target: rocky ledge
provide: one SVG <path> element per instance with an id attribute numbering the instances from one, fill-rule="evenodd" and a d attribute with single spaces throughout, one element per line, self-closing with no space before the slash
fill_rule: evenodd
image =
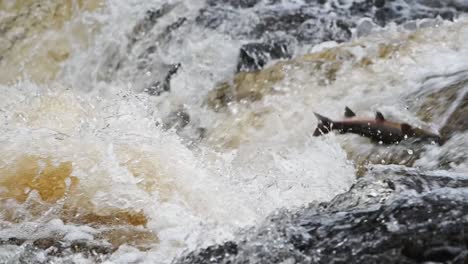
<path id="1" fill-rule="evenodd" d="M 364 177 L 358 180 L 349 191 L 338 196 L 329 203 L 313 203 L 306 207 L 293 211 L 280 211 L 272 215 L 259 226 L 243 232 L 238 240 L 216 245 L 190 253 L 180 258 L 176 263 L 425 263 L 467 263 L 468 259 L 467 241 L 465 234 L 468 227 L 468 178 L 462 175 L 423 171 L 397 166 L 376 166 Z"/>
<path id="2" fill-rule="evenodd" d="M 269 60 L 278 59 L 288 59 L 296 44 L 300 45 L 317 44 L 326 41 L 344 42 L 349 40 L 353 35 L 360 36 L 368 34 L 374 26 L 385 26 L 391 23 L 401 24 L 418 19 L 438 17 L 442 19 L 452 20 L 464 12 L 468 11 L 468 4 L 464 1 L 420 0 L 391 0 L 338 1 L 326 0 L 283 1 L 273 0 L 245 0 L 241 1 L 223 0 L 209 0 L 206 7 L 201 9 L 195 21 L 200 25 L 207 28 L 221 30 L 234 37 L 249 40 L 255 39 L 255 42 L 246 44 L 241 48 L 238 70 L 243 71 L 253 71 L 262 68 Z M 283 47 L 279 53 L 279 46 Z"/>

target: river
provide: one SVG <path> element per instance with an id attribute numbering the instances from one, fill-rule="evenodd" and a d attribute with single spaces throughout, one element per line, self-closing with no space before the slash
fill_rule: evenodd
<path id="1" fill-rule="evenodd" d="M 468 133 L 462 119 L 468 95 L 468 21 L 463 14 L 468 7 L 464 1 L 441 1 L 442 5 L 427 6 L 424 1 L 331 1 L 171 1 L 115 0 L 21 1 L 0 1 L 0 119 L 0 263 L 168 263 L 188 252 L 241 237 L 245 228 L 260 225 L 266 217 L 279 210 L 297 210 L 313 202 L 327 202 L 350 189 L 372 164 L 391 168 L 396 165 L 459 175 L 467 175 Z M 445 145 L 376 145 L 357 135 L 328 134 L 321 137 L 312 137 L 317 124 L 314 112 L 336 119 L 341 118 L 346 105 L 360 116 L 373 117 L 376 110 L 383 112 L 386 118 L 403 121 L 436 132 L 442 131 L 447 138 Z M 395 13 L 380 13 L 382 3 Z M 240 50 L 247 54 L 241 65 Z"/>

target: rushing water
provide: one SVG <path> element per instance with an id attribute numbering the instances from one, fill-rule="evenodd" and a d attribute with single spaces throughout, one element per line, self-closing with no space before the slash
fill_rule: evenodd
<path id="1" fill-rule="evenodd" d="M 392 24 L 383 29 L 375 29 L 371 35 L 341 44 L 330 42 L 315 46 L 315 42 L 297 43 L 295 54 L 299 61 L 278 67 L 284 76 L 259 100 L 232 101 L 221 111 L 212 109 L 206 101 L 209 94 L 220 82 L 233 79 L 240 47 L 255 38 L 241 31 L 249 25 L 249 19 L 239 21 L 234 32 L 228 22 L 218 28 L 204 27 L 194 22 L 205 1 L 103 1 L 96 7 L 86 1 L 68 1 L 64 17 L 43 15 L 46 26 L 29 25 L 29 29 L 13 23 L 7 39 L 11 42 L 0 62 L 0 130 L 0 238 L 65 242 L 84 241 L 117 249 L 102 258 L 110 263 L 168 263 L 183 252 L 234 238 L 240 228 L 256 224 L 277 209 L 298 207 L 313 201 L 328 201 L 351 186 L 355 179 L 356 170 L 349 153 L 370 149 L 370 143 L 355 136 L 328 135 L 316 139 L 311 135 L 317 124 L 313 111 L 339 119 L 346 104 L 361 115 L 372 115 L 373 111 L 380 110 L 390 117 L 438 130 L 444 126 L 450 115 L 463 100 L 467 89 L 460 90 L 450 108 L 425 123 L 410 108 L 417 105 L 406 100 L 423 89 L 427 93 L 468 78 L 468 22 L 463 17 L 452 23 L 435 20 L 418 21 L 412 30 Z M 466 132 L 457 134 L 442 147 L 430 146 L 415 163 L 418 167 L 439 168 L 436 160 L 454 151 L 463 152 L 468 149 Z M 45 261 L 53 255 L 50 250 L 31 250 L 27 244 L 17 245 L 0 245 L 0 260 L 17 261 L 30 251 L 30 260 Z M 332 78 L 302 54 L 325 51 L 333 47 Z M 181 67 L 170 81 L 170 91 L 156 96 L 144 91 L 157 80 L 163 80 L 172 66 L 179 63 Z M 64 250 L 65 254 L 56 254 L 55 261 L 86 263 L 96 260 L 82 252 Z M 0 5 L 5 21 L 16 12 L 24 12 L 19 1 L 2 1 Z M 156 22 L 148 26 L 148 10 L 163 10 Z M 467 172 L 466 163 L 460 162 L 445 169 Z M 288 8 L 301 1 L 283 1 L 284 8 Z M 254 14 L 246 12 L 245 17 L 255 20 Z M 179 117 L 185 113 L 191 117 L 189 121 Z M 169 25 L 179 25 L 172 31 L 167 31 Z"/>

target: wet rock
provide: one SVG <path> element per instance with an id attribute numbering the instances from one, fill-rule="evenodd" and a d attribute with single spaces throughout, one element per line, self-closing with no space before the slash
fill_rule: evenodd
<path id="1" fill-rule="evenodd" d="M 227 106 L 228 103 L 232 101 L 255 101 L 259 100 L 272 91 L 274 85 L 285 77 L 285 74 L 282 70 L 283 64 L 279 63 L 265 70 L 254 72 L 240 72 L 234 77 L 233 84 L 226 82 L 219 84 L 216 88 L 209 92 L 207 100 L 207 104 L 215 110 L 220 110 Z"/>
<path id="2" fill-rule="evenodd" d="M 372 9 L 374 5 L 374 1 L 372 0 L 367 0 L 363 1 L 354 1 L 350 3 L 349 12 L 353 15 L 357 15 L 364 14 L 368 12 Z M 333 3 L 331 4 L 335 7 L 333 8 L 339 8 L 339 6 L 338 6 Z"/>
<path id="3" fill-rule="evenodd" d="M 468 113 L 468 76 L 466 71 L 459 71 L 429 76 L 424 79 L 421 88 L 416 92 L 409 95 L 406 103 L 411 111 L 417 113 L 417 115 L 422 121 L 434 124 L 439 130 L 442 140 L 443 145 L 437 149 L 437 153 L 427 152 L 417 152 L 418 158 L 414 165 L 426 168 L 452 170 L 464 165 L 468 159 L 468 145 L 466 140 L 468 128 L 468 124 L 465 117 Z M 449 80 L 447 83 L 440 80 Z"/>
<path id="4" fill-rule="evenodd" d="M 207 3 L 210 6 L 220 6 L 227 5 L 231 6 L 235 8 L 250 8 L 254 6 L 260 2 L 262 0 L 208 0 Z"/>
<path id="5" fill-rule="evenodd" d="M 393 9 L 389 8 L 382 8 L 378 10 L 377 10 L 374 18 L 375 22 L 381 26 L 385 26 L 386 24 L 399 18 L 398 15 Z"/>
<path id="6" fill-rule="evenodd" d="M 125 245 L 131 246 L 143 251 L 150 250 L 154 244 L 159 243 L 159 239 L 155 233 L 151 230 L 136 227 L 122 226 L 115 226 L 111 229 L 106 230 L 97 235 L 96 233 L 95 240 L 98 241 L 105 241 L 105 245 L 112 244 L 109 248 L 100 249 L 94 252 L 105 250 L 112 249 L 112 251 L 117 250 L 120 246 Z M 100 254 L 106 254 L 105 252 Z"/>
<path id="7" fill-rule="evenodd" d="M 166 27 L 163 32 L 158 38 L 161 42 L 170 42 L 172 34 L 183 25 L 187 22 L 187 18 L 186 17 L 182 17 L 180 18 L 179 18 L 174 22 Z"/>
<path id="8" fill-rule="evenodd" d="M 240 22 L 244 19 L 239 11 L 225 8 L 218 6 L 212 8 L 208 7 L 201 10 L 199 15 L 196 20 L 198 24 L 208 28 L 217 29 L 222 27 L 225 32 L 232 35 L 237 38 L 256 39 L 266 38 L 270 35 L 281 34 L 287 35 L 307 43 L 317 43 L 329 40 L 344 41 L 350 37 L 349 30 L 344 26 L 350 24 L 346 21 L 338 22 L 331 18 L 323 14 L 323 11 L 318 11 L 317 3 L 308 4 L 301 6 L 294 5 L 287 8 L 279 3 L 271 3 L 265 6 L 252 8 L 253 18 L 248 22 L 249 26 L 239 26 Z"/>
<path id="9" fill-rule="evenodd" d="M 385 1 L 377 0 L 355 1 L 349 6 L 335 3 L 335 1 L 307 1 L 288 4 L 284 1 L 260 0 L 244 0 L 240 1 L 224 0 L 209 0 L 194 19 L 189 16 L 178 17 L 173 15 L 180 4 L 166 4 L 157 9 L 149 10 L 128 35 L 128 42 L 125 47 L 111 47 L 98 72 L 98 79 L 106 81 L 119 80 L 121 76 L 125 78 L 132 76 L 132 84 L 136 92 L 145 91 L 152 95 L 158 95 L 170 90 L 169 81 L 175 62 L 165 61 L 161 56 L 165 50 L 170 48 L 183 32 L 189 28 L 184 26 L 193 23 L 228 34 L 238 40 L 252 41 L 241 48 L 237 67 L 238 71 L 253 71 L 261 69 L 272 60 L 292 58 L 293 52 L 292 46 L 312 45 L 326 41 L 344 42 L 351 38 L 353 30 L 362 18 L 368 18 L 368 23 L 362 24 L 356 35 L 363 36 L 370 33 L 373 23 L 384 25 L 390 22 L 402 23 L 415 18 L 433 18 L 439 16 L 451 19 L 459 14 L 454 3 L 441 3 L 440 7 L 422 1 L 414 0 L 414 5 L 399 1 Z M 164 27 L 157 22 L 164 18 Z"/>
<path id="10" fill-rule="evenodd" d="M 454 111 L 450 115 L 445 125 L 441 130 L 441 135 L 445 138 L 450 138 L 454 134 L 458 132 L 464 132 L 468 130 L 468 90 L 463 97 Z"/>
<path id="11" fill-rule="evenodd" d="M 7 245 L 15 245 L 16 254 L 14 257 L 10 257 L 5 261 L 17 261 L 20 263 L 46 263 L 53 262 L 54 258 L 63 258 L 71 255 L 72 254 L 79 254 L 90 261 L 97 262 L 101 262 L 117 249 L 107 244 L 87 240 L 65 241 L 60 237 L 46 237 L 30 241 L 32 240 L 12 238 L 7 241 L 2 241 L 6 244 L 0 243 L 0 247 Z M 21 240 L 21 244 L 17 242 Z"/>
<path id="12" fill-rule="evenodd" d="M 138 91 L 143 91 L 150 95 L 158 96 L 165 92 L 170 92 L 170 83 L 172 78 L 179 70 L 181 66 L 181 63 L 167 64 L 160 61 L 157 52 L 160 48 L 157 41 L 156 45 L 153 43 L 149 46 L 144 45 L 144 49 L 142 53 L 135 58 L 131 57 L 126 59 L 126 61 L 118 68 L 122 68 L 122 74 L 126 74 L 127 71 L 136 72 L 134 75 L 135 83 Z M 169 41 L 172 31 L 176 29 L 174 28 L 170 30 L 166 28 L 166 29 L 163 33 L 159 35 L 158 39 L 162 41 L 164 40 Z M 181 26 L 184 22 L 186 18 L 182 18 L 171 25 L 167 27 L 169 28 L 172 26 Z M 136 62 L 136 70 L 134 67 Z"/>
<path id="13" fill-rule="evenodd" d="M 176 6 L 175 4 L 164 4 L 158 9 L 148 10 L 146 13 L 144 18 L 135 25 L 129 37 L 130 40 L 128 46 L 129 49 L 138 41 L 145 37 L 152 29 L 160 18 L 172 11 Z"/>
<path id="14" fill-rule="evenodd" d="M 106 81 L 108 82 L 115 78 L 115 74 L 121 67 L 124 60 L 124 56 L 120 46 L 114 43 L 115 44 L 110 44 L 106 47 L 105 52 L 106 56 L 104 56 L 99 68 L 98 73 L 97 79 L 102 81 Z"/>
<path id="15" fill-rule="evenodd" d="M 106 246 L 98 243 L 82 240 L 84 241 L 76 241 L 72 242 L 69 246 L 72 252 L 75 253 L 81 253 L 88 257 L 100 255 L 106 255 L 110 254 L 116 250 L 111 247 L 112 246 Z"/>
<path id="16" fill-rule="evenodd" d="M 435 247 L 427 249 L 423 254 L 423 259 L 426 261 L 431 261 L 442 262 L 449 261 L 454 259 L 461 254 L 461 252 L 465 250 L 463 247 L 443 246 L 435 246 Z"/>
<path id="17" fill-rule="evenodd" d="M 466 113 L 468 106 L 468 82 L 466 72 L 462 71 L 444 75 L 430 76 L 426 78 L 425 83 L 419 91 L 409 96 L 407 103 L 413 111 L 415 111 L 422 120 L 426 122 L 445 122 L 440 124 L 441 128 L 440 134 L 446 140 L 456 132 L 466 131 L 468 127 L 466 120 L 462 116 Z M 441 78 L 452 78 L 452 82 L 441 87 L 436 83 Z M 413 100 L 413 98 L 418 98 L 418 100 Z"/>
<path id="18" fill-rule="evenodd" d="M 12 237 L 13 238 L 4 239 L 0 239 L 0 245 L 14 245 L 19 246 L 23 244 L 23 243 L 27 240 L 23 239 Z"/>
<path id="19" fill-rule="evenodd" d="M 277 31 L 292 33 L 293 35 L 297 35 L 301 32 L 296 31 L 304 22 L 315 17 L 307 13 L 300 9 L 293 9 L 295 10 L 275 11 L 266 12 L 263 14 L 262 20 L 248 33 L 255 38 L 261 38 L 267 32 L 279 32 Z"/>
<path id="20" fill-rule="evenodd" d="M 230 9 L 225 9 L 217 7 L 212 8 L 202 8 L 199 13 L 195 20 L 196 23 L 211 29 L 215 29 L 219 27 L 226 21 L 238 21 L 241 19 L 239 14 L 234 11 Z"/>
<path id="21" fill-rule="evenodd" d="M 275 64 L 261 70 L 252 72 L 240 72 L 235 75 L 232 81 L 219 83 L 214 89 L 209 92 L 206 100 L 206 104 L 217 111 L 221 110 L 227 106 L 230 102 L 239 102 L 244 101 L 249 102 L 260 100 L 265 96 L 276 92 L 280 93 L 280 91 L 275 90 L 275 86 L 287 76 L 288 70 L 292 68 L 305 69 L 307 76 L 315 76 L 318 80 L 318 85 L 326 85 L 332 83 L 336 80 L 337 73 L 345 61 L 353 65 L 365 67 L 372 64 L 371 58 L 359 59 L 345 48 L 332 48 L 320 52 L 308 54 L 288 61 L 280 61 Z"/>
<path id="22" fill-rule="evenodd" d="M 356 29 L 356 35 L 359 37 L 361 37 L 369 35 L 372 31 L 375 25 L 370 19 L 365 19 L 361 21 L 360 21 Z"/>
<path id="23" fill-rule="evenodd" d="M 246 71 L 246 72 L 259 70 L 263 68 L 269 61 L 279 59 L 290 59 L 293 54 L 292 48 L 285 42 L 275 42 L 273 43 L 251 43 L 243 45 L 240 50 L 239 61 L 237 67 L 237 71 Z"/>
<path id="24" fill-rule="evenodd" d="M 40 249 L 46 250 L 47 249 L 54 247 L 58 249 L 61 249 L 62 247 L 60 241 L 60 239 L 51 237 L 47 237 L 49 238 L 43 238 L 33 241 L 32 245 L 37 248 Z"/>
<path id="25" fill-rule="evenodd" d="M 468 187 L 468 178 L 464 178 L 459 174 L 444 174 L 440 172 L 432 172 L 396 165 L 375 165 L 370 167 L 365 176 L 361 178 L 352 186 L 348 192 L 338 195 L 330 202 L 325 206 L 330 210 L 339 211 L 354 208 L 366 208 L 377 205 L 383 205 L 389 200 L 397 199 L 402 193 L 411 192 L 420 194 L 442 188 L 464 188 Z"/>
<path id="26" fill-rule="evenodd" d="M 250 263 L 301 263 L 305 262 L 320 263 L 413 263 L 430 262 L 463 263 L 466 259 L 466 246 L 464 234 L 468 229 L 468 218 L 464 217 L 468 212 L 468 193 L 465 189 L 468 183 L 464 177 L 458 178 L 451 175 L 440 175 L 430 172 L 402 169 L 400 170 L 380 170 L 376 175 L 369 175 L 370 179 L 360 179 L 345 196 L 328 203 L 316 204 L 294 211 L 281 211 L 274 214 L 259 226 L 245 231 L 239 240 L 189 253 L 175 263 Z M 383 201 L 379 199 L 368 199 L 365 204 L 358 201 L 363 198 L 357 188 L 369 194 L 372 189 L 378 194 L 379 189 L 375 189 L 375 185 L 370 184 L 376 177 L 382 180 L 387 176 L 391 180 L 385 184 L 392 196 Z M 357 201 L 357 206 L 346 202 L 350 199 Z M 230 248 L 237 248 L 231 254 L 224 254 Z"/>
<path id="27" fill-rule="evenodd" d="M 161 95 L 164 92 L 169 92 L 170 90 L 170 83 L 172 76 L 176 74 L 179 69 L 181 65 L 180 63 L 178 64 L 170 65 L 170 66 L 166 74 L 163 79 L 164 80 L 157 80 L 155 81 L 147 88 L 143 91 L 150 95 L 157 96 Z"/>
<path id="28" fill-rule="evenodd" d="M 355 26 L 353 22 L 351 24 L 344 20 L 331 18 L 327 16 L 319 17 L 305 9 L 300 8 L 296 9 L 278 12 L 276 11 L 265 12 L 260 23 L 255 26 L 248 34 L 256 38 L 261 38 L 266 36 L 272 32 L 280 32 L 292 36 L 301 43 L 317 44 L 318 43 L 332 40 L 338 42 L 342 42 L 347 40 L 352 36 L 350 28 Z"/>
<path id="29" fill-rule="evenodd" d="M 186 17 L 168 17 L 179 4 L 165 4 L 157 9 L 148 10 L 142 19 L 137 22 L 133 28 L 127 35 L 128 40 L 127 43 L 112 43 L 106 48 L 104 56 L 97 72 L 97 76 L 98 80 L 108 82 L 124 79 L 131 81 L 133 88 L 136 92 L 145 92 L 150 95 L 158 96 L 165 92 L 170 91 L 170 81 L 180 68 L 181 64 L 176 62 L 166 62 L 161 56 L 162 52 L 167 49 L 174 37 L 177 33 L 188 21 Z M 161 26 L 157 23 L 163 18 L 164 22 Z"/>
<path id="30" fill-rule="evenodd" d="M 225 82 L 220 84 L 208 93 L 206 104 L 210 107 L 216 111 L 218 111 L 223 108 L 227 106 L 229 102 L 231 102 L 235 100 L 234 92 L 231 86 L 228 82 Z"/>
<path id="31" fill-rule="evenodd" d="M 329 40 L 339 41 L 347 41 L 351 36 L 351 28 L 354 28 L 359 20 L 366 17 L 371 19 L 376 24 L 384 26 L 392 22 L 399 24 L 416 19 L 440 17 L 444 19 L 452 20 L 461 12 L 466 12 L 464 5 L 457 1 L 416 0 L 408 1 L 392 1 L 376 0 L 354 1 L 349 5 L 343 4 L 328 0 L 296 2 L 290 5 L 284 5 L 284 1 L 258 0 L 241 1 L 237 2 L 225 0 L 210 0 L 207 7 L 201 9 L 196 21 L 203 26 L 214 29 L 222 28 L 223 31 L 236 37 L 254 38 L 259 39 L 269 34 L 281 33 L 296 38 L 299 42 L 313 44 Z M 240 20 L 248 18 L 242 17 L 242 10 L 232 8 L 248 8 L 255 19 L 250 19 L 247 26 L 241 26 Z"/>
<path id="32" fill-rule="evenodd" d="M 190 121 L 190 116 L 188 112 L 184 109 L 182 108 L 171 113 L 165 118 L 164 122 L 163 127 L 165 129 L 175 128 L 174 129 L 178 130 L 182 129 L 188 125 Z"/>
<path id="33" fill-rule="evenodd" d="M 348 155 L 348 158 L 353 161 L 357 169 L 356 174 L 359 177 L 363 176 L 367 171 L 368 167 L 374 165 L 402 165 L 410 167 L 414 165 L 414 164 L 421 156 L 426 151 L 427 143 L 408 140 L 397 145 L 392 145 L 384 146 L 375 144 L 366 139 L 358 138 L 363 142 L 357 145 L 347 141 L 342 144 Z"/>
<path id="34" fill-rule="evenodd" d="M 238 252 L 237 244 L 233 242 L 229 241 L 221 245 L 217 245 L 211 246 L 207 248 L 198 255 L 190 255 L 186 257 L 183 261 L 183 263 L 219 263 L 226 257 L 232 255 L 236 255 Z"/>
<path id="35" fill-rule="evenodd" d="M 378 8 L 382 8 L 385 4 L 385 0 L 374 0 L 374 6 Z"/>
<path id="36" fill-rule="evenodd" d="M 91 256 L 102 255 L 106 255 L 111 253 L 117 249 L 109 246 L 95 242 L 86 240 L 78 240 L 70 242 L 61 240 L 61 238 L 47 237 L 48 238 L 43 238 L 32 241 L 32 246 L 37 250 L 46 250 L 50 256 L 62 256 L 66 255 L 71 252 L 76 253 L 81 253 L 88 257 Z"/>
<path id="37" fill-rule="evenodd" d="M 199 143 L 206 135 L 206 129 L 200 126 L 199 120 L 195 119 L 195 120 L 192 119 L 189 110 L 185 106 L 181 105 L 174 110 L 170 112 L 163 117 L 161 121 L 156 122 L 156 126 L 160 126 L 163 130 L 173 130 L 180 138 L 182 143 L 186 144 L 189 147 L 194 146 L 194 144 Z"/>

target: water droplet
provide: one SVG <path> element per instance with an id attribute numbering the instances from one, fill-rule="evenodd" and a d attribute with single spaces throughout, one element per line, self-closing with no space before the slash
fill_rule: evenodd
<path id="1" fill-rule="evenodd" d="M 408 149 L 407 150 L 407 151 L 409 155 L 413 155 L 414 152 L 412 151 L 414 150 Z"/>

